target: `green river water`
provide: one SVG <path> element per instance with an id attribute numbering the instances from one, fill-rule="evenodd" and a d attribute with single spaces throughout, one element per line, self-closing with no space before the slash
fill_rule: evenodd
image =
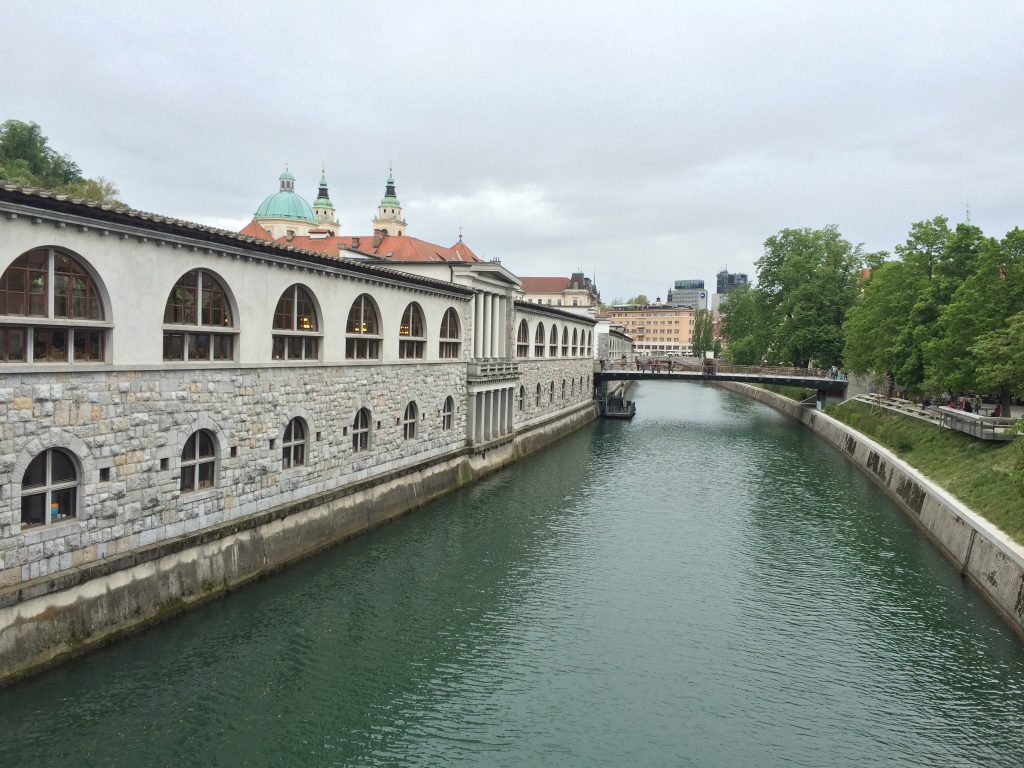
<path id="1" fill-rule="evenodd" d="M 1024 646 L 901 513 L 856 469 L 801 426 L 760 405 L 702 385 L 643 382 L 634 391 L 640 412 L 633 422 L 597 422 L 537 455 L 319 557 L 92 654 L 0 691 L 0 766 L 899 766 L 1024 766 Z"/>

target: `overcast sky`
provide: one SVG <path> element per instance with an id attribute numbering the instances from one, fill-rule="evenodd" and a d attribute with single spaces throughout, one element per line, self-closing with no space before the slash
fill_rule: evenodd
<path id="1" fill-rule="evenodd" d="M 720 268 L 753 273 L 765 239 L 783 228 L 837 226 L 846 238 L 871 250 L 890 250 L 905 238 L 911 223 L 938 215 L 962 222 L 969 204 L 971 221 L 999 238 L 1024 220 L 1024 2 L 638 2 L 277 2 L 76 3 L 5 0 L 0 8 L 4 41 L 0 71 L 0 118 L 39 122 L 54 148 L 73 157 L 87 175 L 114 179 L 125 202 L 135 208 L 237 230 L 246 224 L 287 163 L 302 194 L 312 202 L 323 163 L 344 234 L 368 234 L 391 162 L 411 235 L 450 246 L 461 227 L 470 247 L 521 275 L 567 275 L 578 268 L 595 277 L 605 300 L 641 293 L 662 297 L 674 279 L 703 278 L 711 289 Z"/>

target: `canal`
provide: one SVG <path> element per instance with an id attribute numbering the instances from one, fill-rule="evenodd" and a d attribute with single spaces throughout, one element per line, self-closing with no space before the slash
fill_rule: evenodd
<path id="1" fill-rule="evenodd" d="M 0 691 L 0 766 L 902 766 L 1019 766 L 1024 764 L 1024 646 L 872 484 L 806 429 L 762 406 L 702 385 L 643 382 L 633 390 L 640 410 L 633 423 L 599 422 L 513 467 L 317 558 L 90 655 Z"/>

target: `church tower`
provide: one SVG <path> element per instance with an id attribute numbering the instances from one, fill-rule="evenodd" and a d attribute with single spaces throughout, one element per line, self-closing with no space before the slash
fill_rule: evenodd
<path id="1" fill-rule="evenodd" d="M 386 183 L 385 195 L 379 206 L 377 216 L 373 221 L 374 230 L 386 230 L 389 235 L 396 236 L 405 235 L 407 224 L 403 217 L 402 208 L 395 191 L 395 183 L 391 169 L 389 166 L 389 176 Z"/>
<path id="2" fill-rule="evenodd" d="M 319 224 L 332 228 L 336 231 L 341 227 L 336 218 L 336 213 L 333 205 L 329 198 L 327 183 L 324 170 L 322 168 L 322 174 L 319 185 L 317 197 L 313 205 L 315 215 Z"/>

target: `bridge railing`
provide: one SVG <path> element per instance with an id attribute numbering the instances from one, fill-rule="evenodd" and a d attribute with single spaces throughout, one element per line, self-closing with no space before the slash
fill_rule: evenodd
<path id="1" fill-rule="evenodd" d="M 716 360 L 714 370 L 718 373 L 728 373 L 799 378 L 815 378 L 828 379 L 827 371 L 821 369 L 780 366 L 738 365 Z M 669 372 L 669 359 L 646 358 L 637 360 L 606 360 L 602 369 L 599 361 L 595 366 L 595 371 L 637 370 Z M 701 372 L 705 370 L 703 361 L 698 358 L 672 358 L 672 371 Z"/>

